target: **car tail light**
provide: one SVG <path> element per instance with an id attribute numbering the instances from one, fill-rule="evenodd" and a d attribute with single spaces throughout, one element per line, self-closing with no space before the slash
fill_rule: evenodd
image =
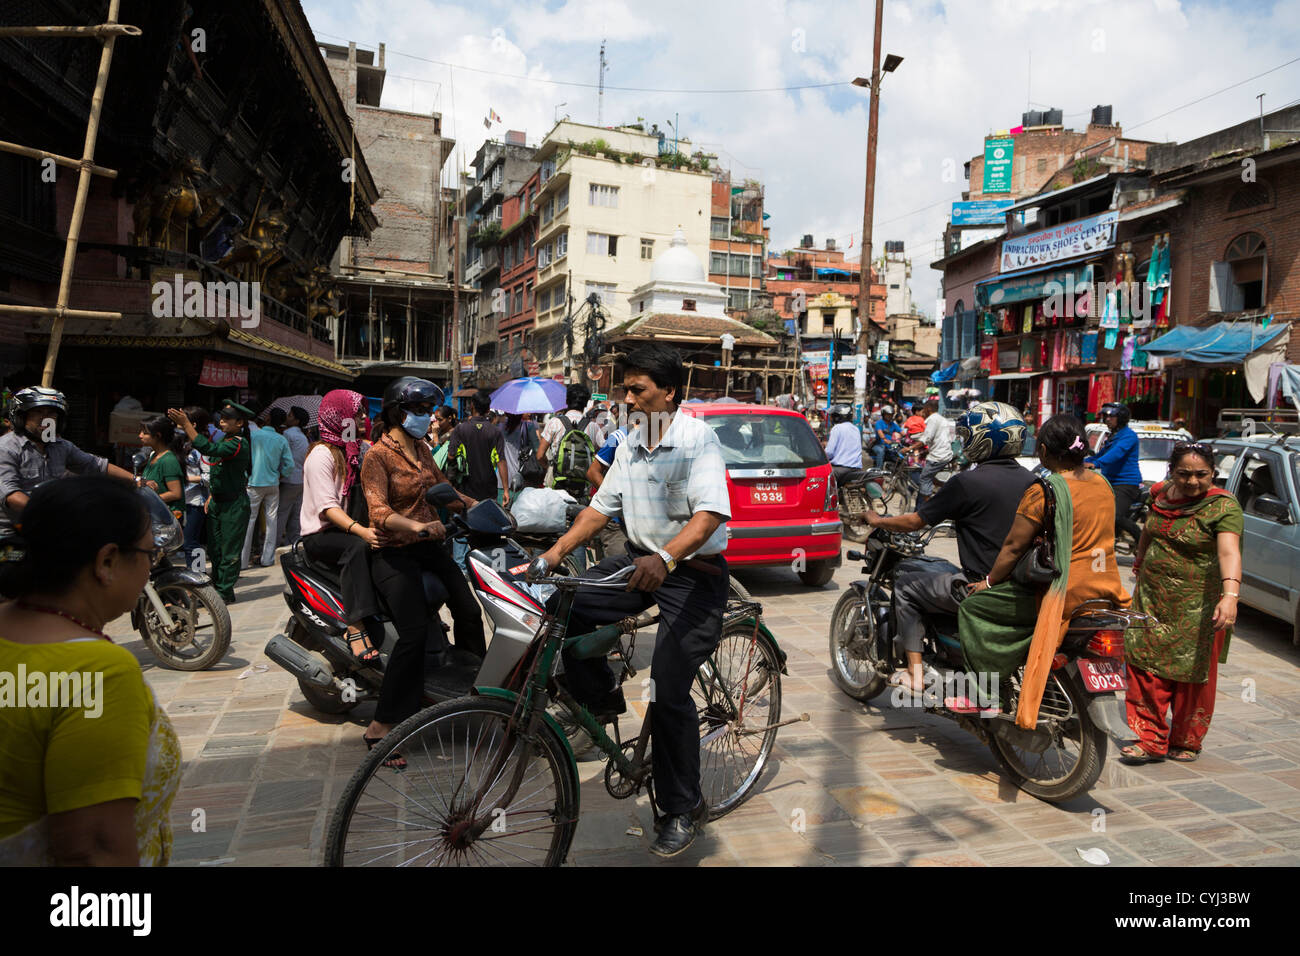
<path id="1" fill-rule="evenodd" d="M 1099 630 L 1094 633 L 1086 646 L 1086 650 L 1089 654 L 1101 657 L 1122 657 L 1124 653 L 1124 632 L 1120 630 Z"/>
<path id="2" fill-rule="evenodd" d="M 828 474 L 827 487 L 823 510 L 825 512 L 834 512 L 838 511 L 838 486 L 833 472 Z"/>

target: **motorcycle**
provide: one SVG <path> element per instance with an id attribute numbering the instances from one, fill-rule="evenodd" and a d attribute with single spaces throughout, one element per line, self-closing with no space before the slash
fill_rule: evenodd
<path id="1" fill-rule="evenodd" d="M 172 555 L 182 548 L 184 537 L 182 528 L 171 510 L 152 489 L 142 487 L 137 490 L 144 500 L 151 520 L 153 540 L 158 551 L 147 582 L 131 615 L 131 624 L 162 665 L 171 669 L 191 671 L 207 669 L 222 659 L 231 644 L 231 625 L 228 609 L 205 574 L 186 567 L 183 562 L 173 563 Z"/>
<path id="2" fill-rule="evenodd" d="M 1150 492 L 1153 483 L 1144 481 L 1141 485 L 1140 493 L 1130 505 L 1127 511 L 1127 518 L 1139 527 L 1143 527 L 1150 510 L 1151 499 Z M 1114 549 L 1117 555 L 1131 556 L 1136 553 L 1139 540 L 1126 531 L 1122 531 L 1116 535 Z"/>
<path id="3" fill-rule="evenodd" d="M 997 675 L 967 673 L 954 616 L 932 616 L 927 620 L 923 646 L 925 682 L 922 694 L 894 687 L 893 704 L 919 706 L 928 712 L 950 719 L 988 745 L 1007 775 L 1025 792 L 1049 802 L 1065 802 L 1091 788 L 1103 770 L 1109 736 L 1125 743 L 1133 739 L 1116 692 L 1125 689 L 1124 632 L 1130 626 L 1149 626 L 1147 617 L 1100 600 L 1086 602 L 1075 611 L 1049 674 L 1035 729 L 1022 729 L 1014 723 L 1024 666 L 1003 682 Z M 829 641 L 834 680 L 843 692 L 857 701 L 869 701 L 883 693 L 891 673 L 907 665 L 901 652 L 894 649 L 893 587 L 899 573 L 926 568 L 925 548 L 935 533 L 897 533 L 877 528 L 868 536 L 866 551 L 847 551 L 848 559 L 864 562 L 865 580 L 855 581 L 838 602 L 832 614 Z"/>
<path id="4" fill-rule="evenodd" d="M 838 487 L 838 508 L 844 539 L 860 543 L 866 541 L 871 529 L 866 521 L 866 513 L 873 510 L 882 515 L 887 511 L 884 500 L 883 483 L 889 473 L 883 470 L 869 469 L 849 469 L 836 476 Z"/>

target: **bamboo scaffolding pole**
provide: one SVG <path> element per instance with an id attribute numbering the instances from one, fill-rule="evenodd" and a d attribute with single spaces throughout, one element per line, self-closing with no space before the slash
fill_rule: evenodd
<path id="1" fill-rule="evenodd" d="M 9 313 L 19 315 L 29 315 L 35 317 L 47 317 L 60 314 L 67 318 L 105 320 L 116 320 L 122 318 L 122 313 L 101 311 L 69 309 L 65 309 L 60 313 L 56 308 L 0 304 L 0 313 Z"/>
<path id="2" fill-rule="evenodd" d="M 119 36 L 140 36 L 142 32 L 140 28 L 130 25 L 116 23 L 116 10 L 114 5 L 110 9 L 109 22 L 94 26 L 34 26 L 0 27 L 0 38 L 17 37 L 76 37 L 115 38 Z"/>
<path id="3" fill-rule="evenodd" d="M 71 168 L 81 168 L 81 161 L 66 157 L 53 153 L 0 140 L 0 151 L 9 152 L 35 159 L 51 159 L 58 165 Z M 89 168 L 93 174 L 103 176 L 111 179 L 116 178 L 118 174 L 116 170 L 92 164 Z"/>
<path id="4" fill-rule="evenodd" d="M 83 223 L 91 179 L 94 154 L 103 102 L 116 39 L 118 35 L 140 35 L 138 27 L 120 34 L 116 29 L 121 0 L 109 0 L 108 13 L 101 37 L 102 46 L 100 62 L 91 104 L 76 193 L 66 244 L 58 297 L 42 377 L 43 387 L 52 387 L 54 370 L 62 337 L 80 231 Z"/>

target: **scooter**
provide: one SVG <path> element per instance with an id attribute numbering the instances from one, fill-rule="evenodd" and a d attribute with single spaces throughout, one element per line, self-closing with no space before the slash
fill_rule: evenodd
<path id="1" fill-rule="evenodd" d="M 131 624 L 163 666 L 172 669 L 191 671 L 208 669 L 225 656 L 231 641 L 231 624 L 227 607 L 205 574 L 187 567 L 182 562 L 174 564 L 171 556 L 181 549 L 184 541 L 183 530 L 171 510 L 152 489 L 142 487 L 137 490 L 144 501 L 151 520 L 153 541 L 158 551 L 147 582 L 131 614 Z M 137 479 L 143 467 L 138 453 L 134 462 Z M 143 452 L 145 464 L 149 453 Z"/>
<path id="2" fill-rule="evenodd" d="M 921 694 L 895 687 L 890 699 L 895 706 L 915 706 L 953 721 L 988 745 L 1008 776 L 1024 791 L 1049 802 L 1065 802 L 1093 787 L 1105 764 L 1107 736 L 1126 743 L 1133 739 L 1116 692 L 1125 689 L 1124 632 L 1128 627 L 1151 627 L 1151 618 L 1101 600 L 1085 602 L 1074 614 L 1050 671 L 1034 729 L 1019 728 L 1015 721 L 1024 670 L 1022 666 L 1004 682 L 999 675 L 969 675 L 966 670 L 955 617 L 935 615 L 927 620 L 923 648 L 925 683 Z M 834 680 L 843 692 L 858 701 L 870 701 L 885 691 L 890 674 L 906 666 L 904 655 L 894 649 L 893 588 L 899 573 L 926 568 L 925 548 L 934 533 L 896 533 L 877 528 L 868 536 L 866 551 L 847 551 L 849 560 L 863 561 L 866 579 L 854 582 L 838 602 L 832 614 L 829 641 Z"/>
<path id="3" fill-rule="evenodd" d="M 490 498 L 449 519 L 448 537 L 465 539 L 471 549 L 466 558 L 469 581 L 490 621 L 491 633 L 485 658 L 448 644 L 447 629 L 437 612 L 447 598 L 446 590 L 436 576 L 426 572 L 423 576 L 426 600 L 431 610 L 426 641 L 424 699 L 429 704 L 464 696 L 475 686 L 500 686 L 533 639 L 541 613 L 541 602 L 519 583 L 533 555 L 512 538 L 516 527 L 511 516 Z M 362 662 L 352 652 L 346 638 L 346 618 L 340 585 L 334 568 L 312 562 L 299 543 L 280 558 L 286 586 L 284 596 L 291 614 L 282 632 L 272 637 L 264 649 L 267 656 L 297 677 L 300 689 L 313 708 L 327 714 L 345 713 L 363 701 L 377 699 L 384 673 L 398 636 L 388 611 L 383 610 L 370 632 L 382 631 L 378 659 Z M 425 499 L 434 506 L 459 508 L 459 498 L 449 484 L 431 487 Z"/>

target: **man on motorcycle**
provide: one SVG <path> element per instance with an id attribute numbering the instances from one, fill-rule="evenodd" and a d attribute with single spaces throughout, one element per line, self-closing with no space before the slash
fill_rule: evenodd
<path id="1" fill-rule="evenodd" d="M 730 507 L 724 458 L 718 437 L 704 421 L 678 412 L 684 377 L 680 355 L 668 346 L 649 345 L 628 354 L 624 373 L 628 399 L 638 423 L 620 446 L 600 489 L 558 542 L 539 559 L 552 570 L 615 516 L 621 516 L 628 539 L 627 554 L 607 556 L 586 574 L 601 578 L 629 565 L 636 566 L 626 592 L 576 592 L 568 632 L 579 634 L 658 605 L 660 620 L 652 662 L 653 698 L 651 717 L 653 780 L 664 817 L 651 852 L 664 857 L 676 856 L 692 844 L 709 812 L 701 791 L 699 720 L 690 690 L 699 668 L 719 642 L 729 583 L 725 550 Z M 565 679 L 569 690 L 601 719 L 612 719 L 627 707 L 606 660 L 575 660 L 565 655 Z"/>
<path id="2" fill-rule="evenodd" d="M 13 396 L 11 410 L 12 431 L 0 436 L 0 516 L 0 538 L 12 535 L 33 490 L 46 480 L 63 477 L 67 474 L 106 473 L 114 477 L 133 480 L 131 472 L 111 464 L 104 458 L 87 453 L 57 434 L 64 428 L 68 405 L 64 394 L 52 388 L 33 387 L 20 390 Z"/>
<path id="3" fill-rule="evenodd" d="M 1139 462 L 1140 442 L 1135 432 L 1129 427 L 1130 412 L 1126 404 L 1108 402 L 1101 407 L 1100 414 L 1110 433 L 1098 454 L 1085 459 L 1086 465 L 1097 470 L 1110 482 L 1115 498 L 1115 535 L 1118 540 L 1124 532 L 1130 534 L 1135 544 L 1141 537 L 1141 528 L 1128 516 L 1131 507 L 1141 493 L 1142 479 Z"/>
<path id="4" fill-rule="evenodd" d="M 860 430 L 852 424 L 852 409 L 846 404 L 835 404 L 828 409 L 832 425 L 825 444 L 826 454 L 832 466 L 833 473 L 837 481 L 842 481 L 847 474 L 862 467 L 862 445 Z"/>
<path id="5" fill-rule="evenodd" d="M 924 426 L 917 440 L 926 447 L 926 459 L 919 476 L 918 501 L 925 501 L 934 494 L 934 477 L 950 464 L 953 456 L 952 445 L 956 437 L 955 424 L 939 412 L 939 401 L 935 399 L 925 403 L 921 409 Z"/>
<path id="6" fill-rule="evenodd" d="M 894 409 L 888 405 L 884 405 L 879 412 L 881 416 L 874 426 L 875 442 L 871 449 L 877 469 L 883 468 L 885 454 L 888 448 L 892 447 L 897 448 L 903 439 L 904 433 L 901 427 L 893 419 Z"/>
<path id="7" fill-rule="evenodd" d="M 1024 492 L 1035 478 L 1014 460 L 1023 448 L 1026 424 L 1018 411 L 1002 402 L 983 402 L 972 407 L 955 424 L 965 457 L 977 466 L 957 474 L 912 513 L 886 517 L 868 511 L 865 518 L 871 527 L 897 532 L 914 532 L 950 519 L 955 523 L 960 567 L 937 559 L 924 558 L 924 566 L 898 575 L 893 592 L 897 637 L 907 659 L 907 669 L 894 675 L 890 683 L 918 693 L 924 688 L 922 649 L 925 614 L 955 614 L 970 585 L 986 577 L 1000 551 Z"/>

